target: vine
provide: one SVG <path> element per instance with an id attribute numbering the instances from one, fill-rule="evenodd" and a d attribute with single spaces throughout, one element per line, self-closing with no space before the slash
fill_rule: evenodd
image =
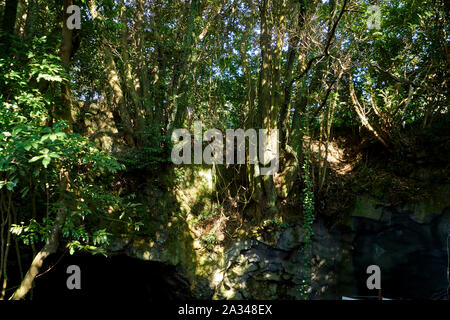
<path id="1" fill-rule="evenodd" d="M 303 208 L 303 226 L 305 234 L 303 251 L 305 260 L 304 265 L 304 269 L 305 277 L 300 287 L 302 297 L 306 300 L 312 284 L 311 275 L 312 237 L 314 234 L 312 226 L 315 218 L 314 213 L 314 191 L 311 176 L 309 153 L 305 151 L 304 156 L 304 160 L 302 168 L 303 170 L 303 176 L 304 185 L 302 202 Z"/>

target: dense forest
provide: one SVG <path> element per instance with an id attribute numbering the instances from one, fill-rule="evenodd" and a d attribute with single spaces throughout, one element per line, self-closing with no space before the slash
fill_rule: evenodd
<path id="1" fill-rule="evenodd" d="M 344 295 L 379 295 L 344 283 L 343 269 L 360 278 L 365 287 L 367 265 L 380 265 L 391 298 L 448 299 L 448 241 L 450 226 L 448 75 L 449 65 L 449 1 L 439 0 L 1 0 L 0 5 L 0 299 L 40 299 L 40 282 L 72 256 L 96 259 L 125 259 L 122 264 L 148 262 L 173 285 L 166 297 L 209 299 L 339 299 Z M 418 274 L 431 272 L 430 289 L 419 281 L 415 289 L 398 280 L 399 269 L 417 262 Z M 259 153 L 253 147 L 252 133 L 264 129 L 265 136 L 257 136 Z M 236 151 L 233 133 L 246 131 L 243 141 L 236 138 Z M 400 265 L 389 253 L 404 254 Z M 174 154 L 182 154 L 185 163 L 174 161 Z M 147 273 L 143 265 L 137 279 Z M 367 258 L 367 251 L 374 252 L 374 259 Z M 345 245 L 348 233 L 355 237 Z"/>

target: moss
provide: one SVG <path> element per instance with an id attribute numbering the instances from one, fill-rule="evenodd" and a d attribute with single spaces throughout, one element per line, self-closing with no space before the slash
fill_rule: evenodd
<path id="1" fill-rule="evenodd" d="M 379 202 L 371 197 L 366 195 L 361 195 L 363 196 L 358 196 L 355 202 L 353 213 L 353 217 L 361 217 L 365 218 L 379 221 L 382 216 L 382 209 Z"/>
<path id="2" fill-rule="evenodd" d="M 447 184 L 434 187 L 429 196 L 419 201 L 413 205 L 413 211 L 414 213 L 412 217 L 416 222 L 421 223 L 428 223 L 432 221 L 435 216 L 442 214 L 445 208 L 450 206 L 450 184 Z"/>

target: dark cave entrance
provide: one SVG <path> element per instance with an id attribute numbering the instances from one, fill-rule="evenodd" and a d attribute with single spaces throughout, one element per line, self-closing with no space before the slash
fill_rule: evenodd
<path id="1" fill-rule="evenodd" d="M 33 291 L 33 300 L 68 300 L 73 299 L 97 301 L 102 300 L 114 300 L 145 301 L 172 300 L 193 299 L 189 286 L 189 282 L 180 275 L 175 266 L 163 264 L 158 262 L 144 261 L 124 255 L 120 255 L 109 257 L 81 253 L 70 255 L 66 252 L 53 255 L 46 260 L 40 274 L 36 279 Z M 66 282 L 71 274 L 67 274 L 67 268 L 71 265 L 78 265 L 81 271 L 81 289 L 68 289 Z"/>
<path id="2" fill-rule="evenodd" d="M 357 285 L 357 292 L 359 296 L 377 296 L 378 290 L 367 290 L 366 279 L 370 276 L 365 272 L 368 266 L 374 264 L 379 266 L 381 270 L 381 288 L 383 297 L 395 299 L 405 299 L 448 300 L 448 285 L 447 276 L 448 260 L 446 243 L 447 231 L 445 216 L 437 217 L 428 224 L 421 224 L 414 221 L 406 214 L 390 209 L 391 219 L 390 225 L 384 225 L 380 222 L 363 219 L 354 218 L 356 234 L 354 242 L 353 260 L 355 272 L 355 278 Z"/>

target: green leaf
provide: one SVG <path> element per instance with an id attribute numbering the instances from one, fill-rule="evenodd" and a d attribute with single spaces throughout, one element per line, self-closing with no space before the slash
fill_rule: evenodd
<path id="1" fill-rule="evenodd" d="M 40 144 L 41 143 L 50 138 L 50 134 L 45 134 L 47 135 L 43 135 L 40 140 Z"/>
<path id="2" fill-rule="evenodd" d="M 42 158 L 43 157 L 45 156 L 42 155 L 40 156 L 34 156 L 31 160 L 30 158 L 29 163 L 35 162 L 36 161 Z"/>
<path id="3" fill-rule="evenodd" d="M 42 161 L 43 166 L 44 166 L 46 169 L 51 160 L 51 158 L 47 156 L 45 156 Z"/>
<path id="4" fill-rule="evenodd" d="M 29 190 L 29 186 L 28 188 L 27 186 L 23 188 L 21 192 L 22 193 L 21 197 L 24 198 L 28 193 L 30 189 Z"/>
<path id="5" fill-rule="evenodd" d="M 13 191 L 14 188 L 17 184 L 13 181 L 8 181 L 6 184 L 6 186 L 9 191 Z"/>

